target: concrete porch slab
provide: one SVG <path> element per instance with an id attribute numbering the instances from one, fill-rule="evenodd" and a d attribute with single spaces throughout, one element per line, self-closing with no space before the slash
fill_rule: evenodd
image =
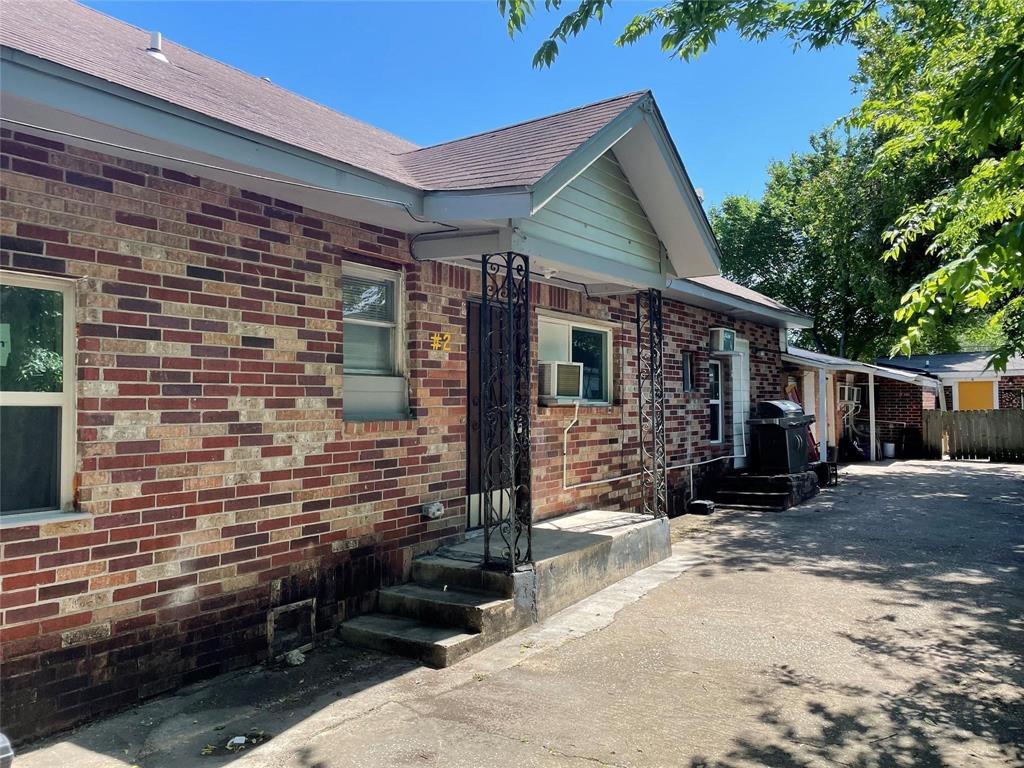
<path id="1" fill-rule="evenodd" d="M 537 619 L 542 620 L 620 580 L 669 556 L 671 548 L 668 519 L 656 519 L 638 513 L 604 510 L 585 510 L 535 524 L 533 530 L 533 551 L 536 580 L 536 603 Z M 483 536 L 474 536 L 459 544 L 445 548 L 444 556 L 467 560 L 483 560 Z"/>
<path id="2" fill-rule="evenodd" d="M 546 618 L 619 581 L 670 556 L 670 535 L 667 519 L 655 519 L 635 513 L 589 510 L 538 523 L 533 529 L 533 563 L 513 573 L 484 567 L 484 538 L 479 535 L 413 560 L 410 583 L 381 590 L 378 596 L 378 612 L 349 619 L 339 626 L 339 637 L 349 643 L 416 658 L 433 666 L 444 667 L 539 620 Z M 501 543 L 492 539 L 493 548 Z"/>

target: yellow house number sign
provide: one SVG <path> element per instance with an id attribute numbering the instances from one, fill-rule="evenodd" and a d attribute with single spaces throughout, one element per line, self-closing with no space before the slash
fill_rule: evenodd
<path id="1" fill-rule="evenodd" d="M 438 351 L 442 351 L 446 353 L 450 352 L 451 334 L 449 333 L 444 333 L 436 332 L 431 335 L 431 350 Z"/>

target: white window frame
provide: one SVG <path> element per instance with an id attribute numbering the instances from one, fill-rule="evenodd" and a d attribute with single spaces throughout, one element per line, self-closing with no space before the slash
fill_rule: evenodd
<path id="1" fill-rule="evenodd" d="M 613 370 L 614 366 L 613 347 L 613 331 L 616 326 L 610 323 L 605 323 L 538 309 L 538 363 L 547 362 L 571 362 L 572 338 L 573 329 L 604 333 L 605 340 L 605 359 L 607 363 L 604 375 L 604 387 L 607 397 L 601 400 L 582 398 L 558 398 L 559 402 L 573 403 L 578 402 L 590 405 L 611 405 L 613 398 Z M 541 323 L 562 327 L 566 334 L 567 348 L 570 360 L 546 360 L 539 357 Z"/>
<path id="2" fill-rule="evenodd" d="M 48 509 L 35 509 L 3 513 L 3 517 L 11 520 L 35 513 L 48 513 L 73 510 L 74 501 L 73 480 L 75 471 L 76 453 L 76 388 L 75 383 L 76 363 L 75 280 L 66 278 L 47 277 L 0 270 L 0 284 L 59 292 L 63 297 L 63 387 L 61 392 L 0 392 L 0 406 L 61 407 L 60 484 L 60 508 L 56 510 Z"/>
<path id="3" fill-rule="evenodd" d="M 723 372 L 722 362 L 718 360 L 709 360 L 709 398 L 708 400 L 710 416 L 711 406 L 717 404 L 718 406 L 718 439 L 711 439 L 709 435 L 709 443 L 713 445 L 718 445 L 723 443 L 724 439 L 724 415 L 723 398 L 724 384 L 722 376 Z M 712 380 L 710 372 L 713 367 L 717 367 L 718 375 L 717 379 L 719 388 L 718 394 L 718 398 L 712 397 L 710 389 Z"/>
<path id="4" fill-rule="evenodd" d="M 378 372 L 346 368 L 343 362 L 343 374 L 351 376 L 384 376 L 401 377 L 405 375 L 406 369 L 404 335 L 404 312 L 405 308 L 404 281 L 404 271 L 400 269 L 394 270 L 346 262 L 342 267 L 342 283 L 348 275 L 376 280 L 386 280 L 393 283 L 394 306 L 394 322 L 375 321 L 360 319 L 345 319 L 343 307 L 342 322 L 377 327 L 387 327 L 392 329 L 392 351 L 393 369 L 391 373 L 383 374 Z"/>

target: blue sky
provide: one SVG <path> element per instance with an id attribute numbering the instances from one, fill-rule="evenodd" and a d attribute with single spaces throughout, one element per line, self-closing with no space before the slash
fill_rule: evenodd
<path id="1" fill-rule="evenodd" d="M 852 49 L 794 53 L 787 41 L 748 44 L 728 35 L 695 63 L 668 61 L 653 38 L 627 49 L 616 49 L 611 42 L 631 16 L 651 6 L 645 3 L 617 3 L 602 23 L 566 46 L 552 69 L 534 70 L 531 65 L 532 53 L 556 22 L 556 16 L 537 16 L 525 34 L 510 40 L 493 1 L 467 2 L 91 2 L 87 4 L 235 66 L 423 145 L 512 123 L 630 91 L 652 89 L 696 187 L 704 188 L 707 206 L 732 193 L 760 195 L 768 162 L 807 148 L 807 136 L 842 115 L 856 102 L 848 79 L 857 64 Z"/>

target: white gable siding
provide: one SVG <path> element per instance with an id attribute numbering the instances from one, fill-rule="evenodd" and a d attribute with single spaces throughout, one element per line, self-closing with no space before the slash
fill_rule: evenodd
<path id="1" fill-rule="evenodd" d="M 656 273 L 661 273 L 661 248 L 660 241 L 612 151 L 608 151 L 562 190 L 532 217 L 521 222 L 520 228 L 526 234 L 616 262 Z"/>

